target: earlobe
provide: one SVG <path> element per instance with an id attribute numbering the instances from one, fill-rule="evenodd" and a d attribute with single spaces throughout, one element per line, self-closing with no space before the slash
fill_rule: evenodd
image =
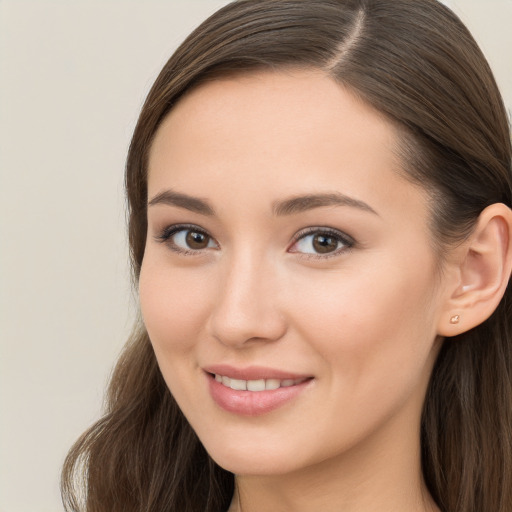
<path id="1" fill-rule="evenodd" d="M 495 310 L 502 298 L 507 286 L 510 277 L 512 265 L 512 212 L 505 204 L 497 203 L 488 207 L 482 212 L 470 237 L 459 249 L 457 260 L 457 281 L 453 286 L 443 312 L 439 320 L 438 333 L 443 336 L 453 336 L 463 333 L 484 322 Z"/>

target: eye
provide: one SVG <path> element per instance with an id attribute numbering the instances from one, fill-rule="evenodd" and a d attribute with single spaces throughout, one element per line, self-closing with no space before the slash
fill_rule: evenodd
<path id="1" fill-rule="evenodd" d="M 347 235 L 331 228 L 310 228 L 304 232 L 299 233 L 293 246 L 291 247 L 290 252 L 294 252 L 306 254 L 318 257 L 327 257 L 336 255 L 351 248 L 355 243 L 353 239 Z"/>
<path id="2" fill-rule="evenodd" d="M 191 226 L 177 225 L 166 228 L 161 234 L 156 237 L 158 241 L 168 244 L 173 251 L 188 254 L 212 248 L 218 248 L 218 245 L 212 237 L 206 232 L 197 226 Z"/>

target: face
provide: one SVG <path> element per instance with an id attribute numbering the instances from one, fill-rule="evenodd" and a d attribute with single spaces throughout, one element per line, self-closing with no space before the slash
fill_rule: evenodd
<path id="1" fill-rule="evenodd" d="M 159 128 L 150 153 L 148 187 L 148 238 L 140 278 L 140 299 L 143 316 L 161 371 L 174 397 L 211 456 L 224 468 L 239 474 L 280 474 L 346 458 L 349 452 L 381 442 L 391 446 L 417 434 L 422 403 L 437 349 L 435 327 L 442 312 L 443 286 L 436 270 L 425 192 L 401 177 L 394 126 L 321 72 L 298 71 L 285 73 L 264 72 L 212 82 L 195 90 L 182 99 Z"/>

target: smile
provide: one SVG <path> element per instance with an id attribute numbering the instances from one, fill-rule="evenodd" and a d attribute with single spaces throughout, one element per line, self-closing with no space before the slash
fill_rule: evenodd
<path id="1" fill-rule="evenodd" d="M 275 390 L 281 388 L 294 386 L 300 384 L 308 378 L 290 379 L 285 379 L 281 380 L 272 378 L 266 379 L 250 380 L 236 379 L 221 375 L 215 373 L 214 377 L 216 381 L 233 390 L 242 391 L 260 392 L 262 391 Z"/>
<path id="2" fill-rule="evenodd" d="M 248 416 L 259 416 L 280 408 L 286 404 L 292 402 L 313 385 L 315 379 L 311 376 L 298 375 L 276 370 L 257 367 L 238 369 L 224 365 L 218 365 L 214 368 L 210 367 L 204 370 L 210 394 L 215 403 L 224 410 L 237 415 Z"/>

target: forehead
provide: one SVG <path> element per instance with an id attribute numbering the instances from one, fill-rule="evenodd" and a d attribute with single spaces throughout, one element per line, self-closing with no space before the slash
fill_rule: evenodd
<path id="1" fill-rule="evenodd" d="M 166 146 L 173 143 L 171 137 L 192 137 L 203 144 L 209 140 L 211 144 L 207 149 L 212 149 L 213 145 L 221 143 L 233 150 L 240 146 L 245 137 L 256 138 L 262 142 L 268 142 L 265 148 L 270 149 L 270 142 L 277 139 L 280 143 L 295 143 L 304 139 L 313 139 L 318 132 L 318 139 L 326 140 L 327 131 L 331 133 L 330 139 L 337 137 L 350 138 L 350 144 L 358 143 L 358 136 L 364 134 L 375 141 L 375 146 L 383 143 L 390 149 L 394 147 L 396 135 L 393 126 L 385 117 L 319 70 L 291 70 L 278 72 L 264 71 L 241 74 L 211 81 L 194 88 L 183 96 L 164 121 L 157 132 L 155 143 L 152 148 L 151 156 L 158 150 L 159 140 L 165 139 Z M 202 135 L 207 135 L 207 140 L 198 140 Z"/>
<path id="2" fill-rule="evenodd" d="M 397 155 L 398 137 L 394 125 L 379 113 L 320 71 L 291 70 L 286 72 L 259 72 L 216 80 L 198 87 L 183 97 L 160 126 L 150 152 L 148 189 L 150 197 L 168 187 L 205 197 L 222 191 L 226 202 L 230 197 L 229 190 L 238 189 L 240 199 L 247 192 L 258 190 L 260 200 L 274 201 L 287 194 L 304 193 L 336 189 L 342 193 L 373 202 L 377 210 L 380 203 L 396 200 L 404 201 L 408 195 L 418 196 L 421 191 L 399 176 L 401 164 Z"/>

